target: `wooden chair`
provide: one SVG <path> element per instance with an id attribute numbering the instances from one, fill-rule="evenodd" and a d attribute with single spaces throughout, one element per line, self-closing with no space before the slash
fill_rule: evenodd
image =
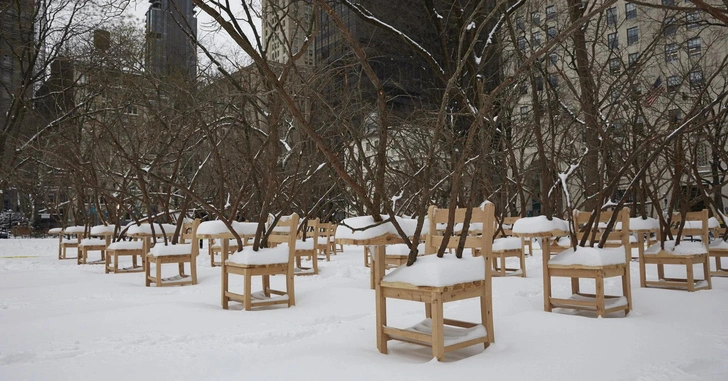
<path id="1" fill-rule="evenodd" d="M 526 277 L 525 255 L 524 252 L 525 240 L 521 237 L 512 237 L 512 226 L 520 217 L 504 217 L 502 223 L 502 229 L 499 230 L 498 235 L 500 237 L 494 239 L 492 247 L 492 252 L 493 256 L 492 261 L 494 271 L 493 276 L 503 277 L 508 276 L 515 276 Z M 508 268 L 506 265 L 507 258 L 518 258 L 520 263 L 520 268 Z M 500 266 L 498 260 L 500 258 Z"/>
<path id="2" fill-rule="evenodd" d="M 695 291 L 712 288 L 708 258 L 709 246 L 708 223 L 708 209 L 697 212 L 687 212 L 684 219 L 685 225 L 682 231 L 683 238 L 676 247 L 674 240 L 668 240 L 659 233 L 659 242 L 651 246 L 640 255 L 640 287 L 647 287 L 685 289 L 689 291 Z M 686 278 L 665 278 L 664 265 L 682 265 L 686 267 Z M 673 236 L 677 236 L 679 226 L 683 220 L 681 213 L 675 213 L 671 219 L 670 230 Z M 646 276 L 646 264 L 656 264 L 658 281 L 648 280 Z M 703 264 L 704 275 L 702 280 L 695 280 L 693 267 L 697 264 Z M 691 236 L 700 238 L 700 242 L 693 242 L 687 241 L 685 236 Z"/>
<path id="3" fill-rule="evenodd" d="M 722 268 L 722 258 L 728 257 L 728 241 L 725 241 L 722 237 L 718 237 L 710 243 L 709 250 L 709 256 L 715 258 L 715 263 L 716 267 L 715 271 L 711 271 L 710 274 L 711 276 L 724 277 L 728 277 L 728 268 Z"/>
<path id="4" fill-rule="evenodd" d="M 484 231 L 480 235 L 467 237 L 464 247 L 482 251 L 484 256 L 459 259 L 446 253 L 447 259 L 428 255 L 419 259 L 423 264 L 416 263 L 411 267 L 403 266 L 382 278 L 384 271 L 383 252 L 380 248 L 375 263 L 377 278 L 376 294 L 377 318 L 377 344 L 380 352 L 386 354 L 388 340 L 397 340 L 432 347 L 432 355 L 440 361 L 444 360 L 445 353 L 476 344 L 483 344 L 486 349 L 494 339 L 492 308 L 492 295 L 490 254 L 493 234 L 494 216 L 494 205 L 489 203 L 482 209 L 476 208 L 472 210 L 471 222 L 483 224 Z M 424 302 L 426 319 L 422 322 L 410 328 L 402 329 L 387 326 L 386 303 L 388 298 Z M 457 268 L 449 268 L 448 272 L 464 270 L 477 273 L 469 281 L 455 284 L 419 285 L 401 281 L 399 277 L 406 272 L 418 271 L 418 266 L 423 270 L 443 271 L 442 261 L 448 261 Z M 470 298 L 480 298 L 480 323 L 476 323 L 444 318 L 443 311 L 443 303 Z M 428 253 L 434 253 L 440 245 L 444 237 L 436 234 L 436 224 L 447 222 L 449 211 L 431 206 L 429 210 L 430 229 L 426 239 L 426 249 Z M 455 222 L 463 222 L 466 209 L 457 209 L 455 215 Z M 448 242 L 447 247 L 458 247 L 459 237 L 453 235 Z"/>
<path id="5" fill-rule="evenodd" d="M 114 234 L 116 227 L 115 225 L 99 225 L 93 227 L 90 229 L 89 238 L 82 239 L 78 246 L 79 250 L 79 254 L 77 258 L 77 264 L 105 264 L 106 260 L 106 250 Z M 88 251 L 100 251 L 100 260 L 92 261 L 88 262 Z"/>
<path id="6" fill-rule="evenodd" d="M 215 260 L 215 255 L 220 255 L 222 259 L 221 253 L 222 249 L 221 239 L 208 239 L 208 253 L 210 257 L 210 263 L 211 267 L 215 267 L 218 264 Z M 233 239 L 229 239 L 228 250 L 228 255 L 238 251 L 238 247 L 237 240 Z M 243 239 L 243 245 L 245 245 L 244 238 L 240 237 Z"/>
<path id="7" fill-rule="evenodd" d="M 193 285 L 197 284 L 197 278 L 196 259 L 199 252 L 199 243 L 196 236 L 196 230 L 200 223 L 200 219 L 196 219 L 192 222 L 184 222 L 181 228 L 179 243 L 175 244 L 165 245 L 158 243 L 153 247 L 145 257 L 145 284 L 148 288 L 153 282 L 157 287 L 192 284 Z M 162 264 L 173 263 L 178 264 L 179 268 L 179 275 L 168 278 L 162 278 Z M 184 267 L 185 263 L 190 263 L 190 275 L 184 274 Z M 155 276 L 151 276 L 151 264 L 155 264 Z"/>
<path id="8" fill-rule="evenodd" d="M 324 256 L 327 262 L 330 261 L 331 249 L 330 251 L 331 243 L 330 239 L 332 232 L 332 227 L 331 223 L 321 223 L 321 221 L 318 225 L 318 235 L 316 247 L 317 253 Z"/>
<path id="9" fill-rule="evenodd" d="M 78 248 L 81 241 L 85 233 L 85 226 L 69 226 L 71 227 L 64 228 L 62 232 L 59 236 L 59 259 L 78 259 L 80 253 Z M 67 257 L 67 250 L 70 248 L 74 248 L 78 252 L 76 257 Z M 64 238 L 64 234 L 68 236 L 68 238 Z"/>
<path id="10" fill-rule="evenodd" d="M 308 220 L 308 225 L 306 229 L 306 238 L 304 242 L 303 237 L 303 232 L 299 233 L 299 237 L 296 241 L 295 257 L 296 267 L 294 270 L 296 275 L 314 275 L 318 274 L 318 261 L 317 248 L 319 233 L 319 219 L 317 218 L 313 220 Z M 311 267 L 302 267 L 302 258 L 308 258 L 312 263 Z"/>
<path id="11" fill-rule="evenodd" d="M 330 223 L 329 226 L 329 246 L 328 250 L 329 254 L 337 255 L 338 249 L 337 251 L 335 240 L 335 234 L 337 226 L 336 223 Z"/>
<path id="12" fill-rule="evenodd" d="M 617 215 L 617 222 L 621 222 L 622 230 L 613 230 L 608 233 L 608 240 L 621 242 L 621 247 L 603 248 L 591 247 L 591 242 L 584 247 L 580 246 L 565 250 L 550 259 L 544 275 L 545 292 L 548 296 L 548 302 L 545 310 L 549 312 L 554 308 L 567 308 L 579 310 L 594 311 L 598 317 L 602 317 L 609 313 L 620 311 L 624 311 L 625 317 L 632 308 L 629 265 L 631 257 L 629 225 L 629 208 L 623 208 Z M 567 277 L 571 278 L 572 295 L 568 298 L 558 298 L 552 296 L 551 283 L 551 277 Z M 574 211 L 574 223 L 577 228 L 576 237 L 580 243 L 586 233 L 581 226 L 588 223 L 592 213 Z M 621 277 L 622 282 L 622 295 L 618 296 L 605 294 L 604 285 L 604 279 L 610 277 Z M 612 218 L 613 212 L 604 211 L 599 213 L 599 218 L 593 225 L 595 235 L 593 241 L 594 246 L 598 243 L 605 231 L 598 229 L 598 222 L 607 222 Z M 596 283 L 596 294 L 587 294 L 579 291 L 579 282 L 581 278 L 593 279 Z"/>
<path id="13" fill-rule="evenodd" d="M 139 256 L 140 263 L 144 261 L 143 241 L 139 240 L 135 240 L 131 241 L 119 241 L 111 243 L 106 249 L 105 268 L 106 275 L 110 272 L 116 273 L 133 272 L 140 272 L 144 271 L 144 267 L 140 265 L 137 265 L 137 256 Z M 132 261 L 132 266 L 127 268 L 119 268 L 119 256 L 130 256 Z"/>
<path id="14" fill-rule="evenodd" d="M 290 218 L 279 220 L 277 227 L 287 227 L 269 235 L 268 240 L 271 247 L 253 251 L 251 246 L 244 247 L 242 251 L 234 253 L 222 264 L 222 309 L 228 309 L 230 300 L 243 303 L 245 310 L 249 311 L 252 307 L 285 304 L 290 307 L 295 305 L 294 275 L 294 261 L 296 246 L 296 231 L 299 221 L 298 215 L 294 213 Z M 229 291 L 229 274 L 243 275 L 244 279 L 243 295 Z M 286 279 L 286 290 L 281 292 L 270 288 L 270 275 L 284 275 Z M 262 291 L 252 292 L 252 276 L 262 276 Z"/>

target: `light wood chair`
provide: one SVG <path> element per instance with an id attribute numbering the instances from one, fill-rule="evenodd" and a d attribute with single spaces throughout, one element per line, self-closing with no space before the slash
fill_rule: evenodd
<path id="1" fill-rule="evenodd" d="M 318 255 L 324 256 L 327 262 L 330 261 L 331 249 L 331 243 L 330 239 L 332 236 L 332 227 L 331 223 L 324 223 L 320 222 L 318 225 L 318 236 L 317 241 L 316 248 Z"/>
<path id="2" fill-rule="evenodd" d="M 221 251 L 222 253 L 222 248 L 221 239 L 228 239 L 228 255 L 238 251 L 238 247 L 237 240 L 233 239 L 223 238 L 217 239 L 208 239 L 208 253 L 210 257 L 210 264 L 212 268 L 219 264 L 215 260 L 215 256 L 219 254 L 222 259 Z M 245 238 L 241 237 L 243 240 L 243 245 L 245 245 Z"/>
<path id="3" fill-rule="evenodd" d="M 440 361 L 444 360 L 445 353 L 481 343 L 486 349 L 494 340 L 492 308 L 492 294 L 490 254 L 492 242 L 494 221 L 494 206 L 488 202 L 483 209 L 475 208 L 472 211 L 471 223 L 483 223 L 483 232 L 479 236 L 467 236 L 464 247 L 483 252 L 483 262 L 478 262 L 483 273 L 477 274 L 477 278 L 467 282 L 437 286 L 425 286 L 389 280 L 396 279 L 396 273 L 408 268 L 402 267 L 382 278 L 385 263 L 380 259 L 384 253 L 380 250 L 374 263 L 377 276 L 376 296 L 377 344 L 380 352 L 386 354 L 388 340 L 397 340 L 421 345 L 432 346 L 432 355 Z M 410 328 L 403 329 L 387 326 L 387 317 L 386 310 L 387 298 L 392 298 L 425 303 L 426 320 Z M 447 302 L 460 300 L 478 297 L 480 304 L 480 322 L 476 323 L 450 319 L 443 316 L 443 305 Z M 429 210 L 430 232 L 426 238 L 426 253 L 435 253 L 442 242 L 444 237 L 435 233 L 437 223 L 447 223 L 449 211 L 431 206 Z M 464 208 L 455 211 L 455 223 L 463 222 L 466 212 Z M 448 242 L 447 247 L 458 247 L 459 237 L 453 235 Z M 461 263 L 468 265 L 480 257 Z M 436 261 L 447 260 L 426 255 Z M 412 267 L 416 269 L 419 264 L 415 263 Z M 464 261 L 467 259 L 453 259 L 457 261 Z"/>
<path id="4" fill-rule="evenodd" d="M 525 240 L 521 237 L 512 237 L 512 226 L 520 217 L 504 217 L 502 223 L 501 228 L 498 232 L 498 237 L 494 239 L 492 249 L 493 256 L 492 261 L 494 270 L 493 275 L 497 277 L 514 276 L 526 277 L 525 254 L 524 255 Z M 520 268 L 508 268 L 506 265 L 507 258 L 519 258 Z"/>
<path id="5" fill-rule="evenodd" d="M 714 258 L 716 267 L 715 271 L 711 271 L 710 274 L 711 276 L 724 277 L 728 277 L 728 268 L 722 268 L 722 258 L 728 257 L 728 241 L 726 241 L 721 237 L 717 237 L 710 243 L 709 250 L 709 256 Z"/>
<path id="6" fill-rule="evenodd" d="M 296 240 L 295 259 L 296 267 L 294 270 L 296 275 L 315 275 L 319 273 L 318 264 L 317 246 L 319 235 L 319 219 L 317 218 L 312 220 L 307 220 L 306 235 L 305 242 L 303 239 L 303 231 L 298 234 L 298 239 Z M 306 258 L 311 261 L 311 267 L 306 267 L 302 266 L 302 258 Z"/>
<path id="7" fill-rule="evenodd" d="M 145 257 L 145 284 L 148 288 L 153 282 L 157 287 L 178 285 L 197 284 L 197 275 L 196 260 L 199 253 L 199 243 L 196 236 L 197 227 L 201 224 L 199 219 L 196 219 L 192 222 L 184 222 L 181 228 L 180 238 L 177 244 L 164 245 L 160 243 L 156 244 Z M 162 264 L 167 264 L 170 263 L 179 264 L 179 274 L 175 276 L 167 278 L 162 278 Z M 188 276 L 184 271 L 185 263 L 190 263 L 190 273 Z M 151 276 L 151 264 L 155 264 L 155 275 Z"/>
<path id="8" fill-rule="evenodd" d="M 230 300 L 243 303 L 245 310 L 249 311 L 253 307 L 286 304 L 290 307 L 295 305 L 294 275 L 294 262 L 296 247 L 296 231 L 299 221 L 299 216 L 295 213 L 288 218 L 279 220 L 277 227 L 286 228 L 275 231 L 268 236 L 269 247 L 254 251 L 251 246 L 246 246 L 242 251 L 234 253 L 222 264 L 222 309 L 228 309 Z M 243 294 L 233 293 L 229 288 L 229 278 L 231 274 L 242 275 L 244 280 Z M 284 275 L 286 279 L 286 290 L 282 291 L 270 289 L 270 275 Z M 262 291 L 252 292 L 252 276 L 262 276 Z"/>
<path id="9" fill-rule="evenodd" d="M 640 287 L 670 288 L 675 289 L 685 289 L 689 291 L 695 291 L 712 288 L 710 273 L 709 259 L 708 209 L 697 212 L 687 212 L 684 219 L 685 225 L 682 231 L 682 238 L 676 247 L 675 240 L 669 240 L 658 233 L 659 242 L 640 253 Z M 681 265 L 686 267 L 686 278 L 665 278 L 664 265 Z M 671 219 L 670 231 L 674 238 L 677 234 L 683 219 L 680 213 L 675 213 Z M 646 276 L 646 267 L 649 263 L 657 266 L 657 280 L 648 280 Z M 704 273 L 703 280 L 695 279 L 693 266 L 702 264 Z M 694 242 L 688 241 L 686 236 L 698 237 L 701 242 Z"/>
<path id="10" fill-rule="evenodd" d="M 105 264 L 106 260 L 106 250 L 110 243 L 114 234 L 116 227 L 115 225 L 100 225 L 91 227 L 89 234 L 89 238 L 82 239 L 78 246 L 79 250 L 79 254 L 77 260 L 77 264 Z M 100 260 L 92 261 L 88 261 L 88 251 L 100 251 Z"/>
<path id="11" fill-rule="evenodd" d="M 593 245 L 597 245 L 603 234 L 608 234 L 607 240 L 614 244 L 620 241 L 621 247 L 602 248 L 592 247 L 590 241 L 586 247 L 579 246 L 565 250 L 550 259 L 544 275 L 545 292 L 548 296 L 548 302 L 545 310 L 549 312 L 554 308 L 565 308 L 595 312 L 597 316 L 602 317 L 609 313 L 623 311 L 626 316 L 632 308 L 629 264 L 631 259 L 631 252 L 629 226 L 629 208 L 624 208 L 618 213 L 616 222 L 621 222 L 623 229 L 619 230 L 612 230 L 608 233 L 604 230 L 598 230 L 598 222 L 607 222 L 612 218 L 613 212 L 604 211 L 599 213 L 599 218 L 593 223 L 593 227 L 595 236 L 588 235 L 593 238 Z M 567 277 L 571 278 L 572 295 L 567 298 L 552 297 L 551 277 Z M 592 213 L 574 211 L 574 223 L 577 228 L 576 237 L 579 243 L 587 233 L 582 226 L 588 223 Z M 611 277 L 621 277 L 622 289 L 622 295 L 606 295 L 604 287 L 604 279 Z M 594 294 L 581 293 L 579 282 L 582 278 L 595 280 L 596 290 Z"/>
<path id="12" fill-rule="evenodd" d="M 111 243 L 106 249 L 105 268 L 106 275 L 110 272 L 116 273 L 135 272 L 143 272 L 144 268 L 143 265 L 137 265 L 137 256 L 139 256 L 140 263 L 144 261 L 143 241 L 136 239 L 132 241 L 119 241 Z M 127 268 L 119 268 L 119 258 L 124 256 L 130 256 L 132 261 L 132 266 Z"/>
<path id="13" fill-rule="evenodd" d="M 85 230 L 86 230 L 84 226 L 71 226 L 63 229 L 62 233 L 59 236 L 59 259 L 77 259 L 81 255 L 79 249 L 79 245 L 85 234 Z M 77 253 L 77 257 L 67 257 L 68 249 L 76 249 Z M 68 238 L 64 238 L 64 236 L 68 236 Z"/>

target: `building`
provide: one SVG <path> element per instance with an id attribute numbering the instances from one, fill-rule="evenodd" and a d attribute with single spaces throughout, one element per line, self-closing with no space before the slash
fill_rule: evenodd
<path id="1" fill-rule="evenodd" d="M 314 20 L 312 0 L 287 0 L 283 1 L 275 0 L 263 0 L 262 5 L 263 12 L 262 25 L 264 50 L 265 58 L 269 61 L 285 64 L 292 56 L 296 55 L 304 49 L 304 44 L 308 42 L 306 50 L 298 60 L 298 63 L 311 66 L 315 64 L 314 46 L 313 41 L 309 41 L 305 36 L 313 34 Z"/>
<path id="2" fill-rule="evenodd" d="M 194 12 L 196 7 L 191 0 L 149 0 L 150 5 L 146 15 L 146 41 L 145 66 L 147 71 L 156 76 L 181 76 L 189 78 L 196 78 L 197 72 L 197 57 L 195 41 L 197 37 L 197 20 Z"/>
<path id="3" fill-rule="evenodd" d="M 27 82 L 31 79 L 34 73 L 33 62 L 29 59 L 35 52 L 35 35 L 33 30 L 35 2 L 31 0 L 16 1 L 0 0 L 0 128 L 4 131 L 10 131 L 7 127 L 17 115 L 11 108 L 18 108 L 29 94 L 32 89 Z"/>
<path id="4" fill-rule="evenodd" d="M 682 179 L 681 192 L 694 205 L 700 205 L 695 174 L 677 174 L 667 171 L 643 184 L 660 197 L 639 198 L 640 190 L 630 186 L 629 175 L 619 174 L 625 158 L 651 137 L 674 130 L 721 92 L 728 76 L 724 61 L 728 48 L 724 26 L 718 26 L 710 15 L 693 7 L 689 1 L 671 0 L 652 0 L 652 7 L 620 0 L 591 19 L 584 30 L 592 95 L 586 96 L 580 82 L 586 76 L 578 74 L 574 43 L 571 37 L 559 41 L 560 31 L 570 24 L 568 3 L 560 0 L 526 2 L 514 17 L 513 34 L 507 29 L 502 31 L 505 46 L 504 69 L 508 75 L 517 75 L 520 83 L 509 104 L 514 135 L 525 147 L 520 173 L 524 176 L 533 197 L 525 209 L 534 214 L 541 213 L 538 195 L 537 154 L 531 131 L 539 125 L 548 133 L 546 144 L 557 149 L 550 153 L 552 160 L 563 168 L 576 161 L 579 151 L 590 145 L 590 139 L 599 146 L 599 174 L 604 182 L 616 176 L 624 178 L 614 191 L 613 202 L 625 195 L 629 206 L 636 208 L 647 207 L 647 214 L 653 214 L 656 200 L 665 206 L 673 191 L 669 179 L 679 175 Z M 712 176 L 711 160 L 718 158 L 713 153 L 727 150 L 726 142 L 717 137 L 726 134 L 726 117 L 684 135 L 681 148 L 672 145 L 651 164 L 654 173 L 659 168 L 674 168 L 677 160 L 694 165 L 703 176 L 702 181 Z M 595 122 L 600 128 L 593 132 L 586 121 L 587 98 L 593 100 Z M 578 204 L 586 199 L 581 186 L 573 186 L 571 201 Z M 525 71 L 521 63 L 547 47 L 546 52 Z M 585 14 L 599 6 L 600 2 L 582 1 L 579 11 Z M 724 170 L 711 182 L 718 184 L 727 176 Z M 709 114 L 720 115 L 721 107 L 717 106 Z M 718 186 L 717 199 L 721 198 Z"/>

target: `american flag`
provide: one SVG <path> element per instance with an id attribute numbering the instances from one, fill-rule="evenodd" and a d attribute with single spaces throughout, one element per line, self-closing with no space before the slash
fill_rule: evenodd
<path id="1" fill-rule="evenodd" d="M 664 87 L 662 83 L 661 77 L 658 77 L 652 87 L 646 95 L 643 102 L 647 107 L 651 107 L 653 105 L 664 90 Z"/>

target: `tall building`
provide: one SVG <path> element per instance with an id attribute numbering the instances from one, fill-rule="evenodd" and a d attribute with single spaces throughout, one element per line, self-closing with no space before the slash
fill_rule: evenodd
<path id="1" fill-rule="evenodd" d="M 262 25 L 265 56 L 267 60 L 279 63 L 286 63 L 291 55 L 295 55 L 301 51 L 306 41 L 306 35 L 312 31 L 314 25 L 312 0 L 263 0 L 263 20 Z M 305 52 L 298 62 L 308 65 L 315 65 L 314 44 L 310 43 Z"/>
<path id="2" fill-rule="evenodd" d="M 7 131 L 6 125 L 13 122 L 8 118 L 13 118 L 16 114 L 10 109 L 19 105 L 32 89 L 26 82 L 31 79 L 34 70 L 32 57 L 35 52 L 35 39 L 33 25 L 35 2 L 31 0 L 14 1 L 8 0 L 0 0 L 0 129 Z"/>
<path id="3" fill-rule="evenodd" d="M 194 41 L 197 37 L 197 20 L 194 12 L 196 7 L 191 0 L 149 0 L 150 6 L 146 14 L 146 41 L 145 64 L 147 71 L 158 76 L 165 76 L 176 75 L 194 78 L 197 73 L 197 59 L 196 46 Z"/>

